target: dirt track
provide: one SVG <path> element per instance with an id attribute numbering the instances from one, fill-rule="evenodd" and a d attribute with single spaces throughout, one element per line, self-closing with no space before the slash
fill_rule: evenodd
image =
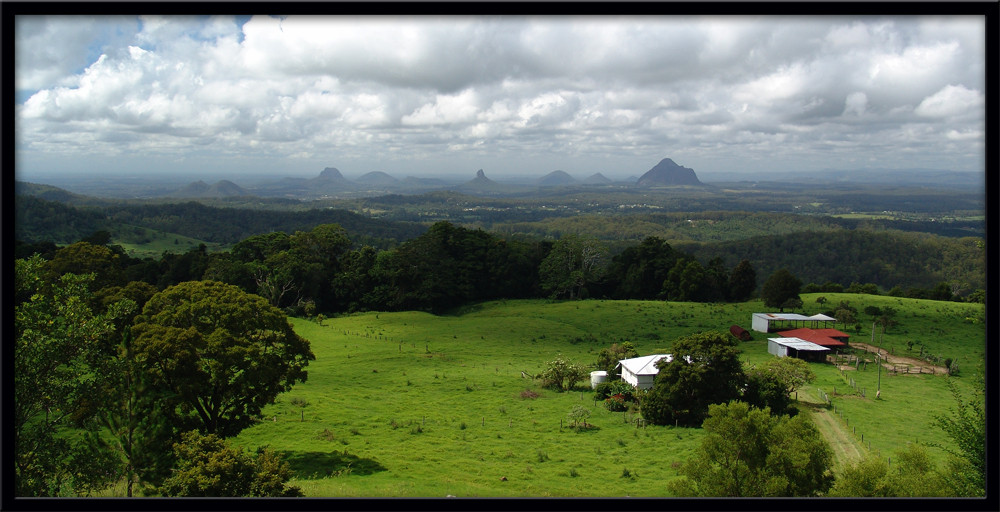
<path id="1" fill-rule="evenodd" d="M 815 426 L 827 441 L 830 446 L 834 456 L 834 468 L 835 472 L 861 458 L 862 454 L 860 442 L 847 430 L 847 426 L 829 410 L 822 405 L 822 399 L 815 395 L 813 390 L 801 389 L 799 402 L 806 406 L 806 410 L 811 417 Z"/>
<path id="2" fill-rule="evenodd" d="M 894 355 L 890 353 L 884 348 L 879 352 L 877 348 L 864 343 L 850 343 L 851 347 L 859 348 L 867 351 L 873 353 L 880 353 L 884 359 L 889 364 L 883 364 L 887 369 L 891 369 L 889 365 L 894 363 L 897 364 L 904 364 L 923 369 L 929 373 L 940 374 L 947 374 L 947 368 L 933 365 L 925 361 L 914 358 Z"/>
<path id="3" fill-rule="evenodd" d="M 834 454 L 834 464 L 836 471 L 846 466 L 861 458 L 862 454 L 857 440 L 844 427 L 831 411 L 820 407 L 810 407 L 810 414 L 816 427 L 826 439 Z"/>

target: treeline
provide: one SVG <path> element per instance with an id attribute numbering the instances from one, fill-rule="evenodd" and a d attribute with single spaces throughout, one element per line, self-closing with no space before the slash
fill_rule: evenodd
<path id="1" fill-rule="evenodd" d="M 101 231 L 62 249 L 52 243 L 16 244 L 15 257 L 23 258 L 38 252 L 61 272 L 97 273 L 97 283 L 120 287 L 138 281 L 159 289 L 190 280 L 213 280 L 233 284 L 296 316 L 371 310 L 424 310 L 439 313 L 470 303 L 488 300 L 530 298 L 597 298 L 713 302 L 742 301 L 754 296 L 763 280 L 784 267 L 809 284 L 804 291 L 847 291 L 950 300 L 967 295 L 978 301 L 985 271 L 984 250 L 971 241 L 914 236 L 906 233 L 827 232 L 756 238 L 757 244 L 723 244 L 696 247 L 691 251 L 681 250 L 654 236 L 613 255 L 598 238 L 569 234 L 556 241 L 507 239 L 488 232 L 439 221 L 419 236 L 387 249 L 356 243 L 340 224 L 321 224 L 308 230 L 253 235 L 235 243 L 230 251 L 209 253 L 204 246 L 180 254 L 166 253 L 159 259 L 129 257 L 120 247 L 110 245 L 110 234 Z M 930 270 L 962 268 L 967 282 Z"/>
<path id="2" fill-rule="evenodd" d="M 554 242 L 507 240 L 486 232 L 438 222 L 423 234 L 388 250 L 365 245 L 356 248 L 345 229 L 335 224 L 322 224 L 308 231 L 274 232 L 249 237 L 235 244 L 231 251 L 209 253 L 204 246 L 181 254 L 166 253 L 159 259 L 129 257 L 120 247 L 111 245 L 108 232 L 97 232 L 81 241 L 61 248 L 52 243 L 18 243 L 14 253 L 19 259 L 40 253 L 56 275 L 94 273 L 97 292 L 115 294 L 134 283 L 143 283 L 144 290 L 162 289 L 185 281 L 212 280 L 232 284 L 264 298 L 291 314 L 315 315 L 366 310 L 425 310 L 438 313 L 473 302 L 498 299 L 606 297 L 616 299 L 660 299 L 684 301 L 740 301 L 751 297 L 756 287 L 756 272 L 745 260 L 727 269 L 718 258 L 704 264 L 653 236 L 611 258 L 599 240 L 571 235 Z"/>
<path id="3" fill-rule="evenodd" d="M 83 238 L 98 230 L 113 232 L 123 225 L 138 226 L 221 244 L 232 244 L 254 235 L 279 231 L 290 232 L 309 229 L 321 224 L 338 224 L 351 233 L 355 240 L 377 246 L 389 246 L 385 241 L 401 241 L 417 236 L 427 230 L 425 226 L 414 223 L 378 220 L 344 210 L 334 209 L 313 209 L 305 211 L 269 211 L 246 208 L 210 207 L 194 201 L 170 204 L 129 204 L 121 203 L 99 206 L 75 207 L 30 196 L 16 196 L 15 207 L 15 239 L 30 242 L 51 241 L 67 243 Z"/>
<path id="4" fill-rule="evenodd" d="M 700 260 L 722 259 L 723 263 L 729 265 L 746 258 L 763 277 L 781 268 L 788 268 L 803 280 L 818 283 L 830 282 L 848 286 L 852 283 L 874 283 L 884 291 L 897 287 L 931 289 L 946 281 L 953 287 L 952 294 L 966 295 L 976 289 L 985 289 L 986 263 L 984 243 L 981 239 L 971 237 L 954 239 L 925 234 L 888 231 L 846 231 L 806 232 L 775 236 L 759 236 L 744 240 L 710 244 L 678 244 L 678 248 L 687 251 Z"/>

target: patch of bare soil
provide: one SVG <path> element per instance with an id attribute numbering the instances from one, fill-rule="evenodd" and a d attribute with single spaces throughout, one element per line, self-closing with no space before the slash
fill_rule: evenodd
<path id="1" fill-rule="evenodd" d="M 869 352 L 881 354 L 884 360 L 883 366 L 888 370 L 903 373 L 917 373 L 948 374 L 946 367 L 933 365 L 925 361 L 911 357 L 901 356 L 891 354 L 884 348 L 880 350 L 865 343 L 851 343 L 851 347 L 860 348 Z M 902 370 L 903 367 L 911 367 Z"/>

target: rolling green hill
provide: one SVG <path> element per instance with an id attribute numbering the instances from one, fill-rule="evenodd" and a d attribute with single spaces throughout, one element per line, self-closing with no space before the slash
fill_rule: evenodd
<path id="1" fill-rule="evenodd" d="M 644 301 L 557 301 L 497 301 L 469 307 L 459 315 L 439 316 L 419 312 L 367 313 L 316 321 L 292 319 L 296 331 L 310 341 L 317 359 L 309 365 L 309 380 L 293 388 L 265 410 L 263 421 L 239 434 L 237 442 L 248 447 L 268 445 L 286 456 L 306 496 L 390 497 L 499 496 L 667 496 L 666 481 L 676 477 L 678 465 L 695 451 L 703 433 L 698 429 L 651 426 L 636 428 L 634 413 L 611 413 L 594 400 L 588 387 L 566 392 L 547 391 L 529 377 L 558 355 L 579 364 L 594 364 L 598 351 L 616 341 L 634 341 L 641 354 L 668 352 L 676 337 L 707 330 L 724 330 L 734 323 L 749 327 L 751 313 L 762 311 L 759 301 L 722 305 Z M 944 412 L 952 403 L 943 375 L 877 375 L 873 368 L 845 373 L 830 364 L 811 363 L 818 380 L 802 389 L 799 403 L 805 412 L 821 393 L 833 396 L 825 427 L 846 435 L 855 455 L 870 451 L 886 458 L 909 442 L 947 442 L 929 423 L 934 413 Z M 883 344 L 899 353 L 907 340 L 916 340 L 929 352 L 959 358 L 963 371 L 951 379 L 967 391 L 969 378 L 984 359 L 985 325 L 966 318 L 982 318 L 983 305 L 846 294 L 825 294 L 829 301 L 847 300 L 861 311 L 867 304 L 898 308 L 900 324 L 886 333 Z M 765 335 L 754 332 L 754 340 L 741 344 L 746 364 L 768 360 Z M 579 432 L 569 428 L 568 413 L 578 404 L 592 412 L 588 421 L 597 428 Z M 806 314 L 823 310 L 815 295 L 804 295 Z M 872 397 L 877 377 L 882 384 L 881 400 Z M 851 452 L 839 450 L 838 468 L 842 466 Z M 930 449 L 938 465 L 945 459 L 942 451 Z M 866 341 L 871 333 L 864 329 L 853 339 Z M 855 393 L 850 378 L 859 384 Z"/>

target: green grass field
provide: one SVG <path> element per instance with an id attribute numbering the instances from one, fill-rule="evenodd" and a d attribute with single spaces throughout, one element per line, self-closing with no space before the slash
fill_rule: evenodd
<path id="1" fill-rule="evenodd" d="M 113 235 L 113 243 L 120 245 L 129 256 L 136 258 L 159 258 L 164 252 L 175 253 L 184 253 L 196 248 L 203 243 L 209 251 L 215 251 L 224 248 L 221 244 L 204 241 L 173 233 L 168 233 L 143 227 L 123 225 Z"/>
<path id="2" fill-rule="evenodd" d="M 765 311 L 761 303 L 708 304 L 625 301 L 554 302 L 538 300 L 494 302 L 478 305 L 448 317 L 416 312 L 359 314 L 324 320 L 323 325 L 305 319 L 290 319 L 298 334 L 310 340 L 317 359 L 309 365 L 309 378 L 265 409 L 266 420 L 240 433 L 235 442 L 247 447 L 267 445 L 283 453 L 297 476 L 292 483 L 301 487 L 307 496 L 331 497 L 558 496 L 667 496 L 666 482 L 677 476 L 678 466 L 696 450 L 703 433 L 700 429 L 649 426 L 637 429 L 630 414 L 608 412 L 586 388 L 562 393 L 544 389 L 521 373 L 538 374 L 557 354 L 572 362 L 592 365 L 599 350 L 617 341 L 633 341 L 642 354 L 668 351 L 676 337 L 706 330 L 726 330 L 734 323 L 749 328 L 751 313 Z M 838 409 L 821 410 L 827 431 L 839 429 L 843 446 L 835 447 L 838 467 L 869 448 L 885 455 L 911 441 L 944 442 L 943 435 L 928 426 L 932 416 L 952 406 L 943 375 L 881 376 L 882 399 L 874 401 L 876 370 L 842 372 L 832 365 L 814 363 L 817 381 L 799 392 L 803 410 L 825 391 Z M 976 362 L 983 360 L 985 333 L 984 325 L 964 320 L 982 313 L 984 306 L 848 294 L 807 294 L 802 296 L 808 315 L 825 309 L 814 300 L 821 295 L 834 303 L 847 299 L 860 310 L 870 304 L 897 307 L 900 324 L 885 335 L 884 346 L 905 350 L 905 340 L 916 337 L 928 352 L 945 353 L 967 363 L 961 376 L 953 378 L 966 390 Z M 768 360 L 764 333 L 754 333 L 754 341 L 742 343 L 746 363 Z M 580 431 L 570 428 L 569 412 L 578 404 L 590 410 L 593 429 Z M 848 382 L 852 376 L 867 391 L 865 399 L 855 394 Z M 930 450 L 936 460 L 944 461 L 941 449 Z M 870 331 L 863 330 L 856 338 L 867 341 Z"/>

